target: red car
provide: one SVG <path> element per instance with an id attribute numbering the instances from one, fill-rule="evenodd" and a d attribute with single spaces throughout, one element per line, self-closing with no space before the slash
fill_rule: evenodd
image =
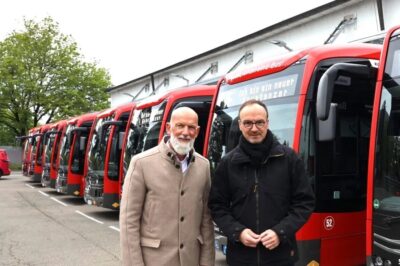
<path id="1" fill-rule="evenodd" d="M 8 156 L 6 150 L 2 149 L 0 149 L 0 177 L 4 175 L 10 175 L 11 171 L 9 168 L 9 162 Z"/>

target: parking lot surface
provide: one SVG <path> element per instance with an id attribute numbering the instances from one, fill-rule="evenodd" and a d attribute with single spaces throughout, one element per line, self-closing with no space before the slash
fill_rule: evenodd
<path id="1" fill-rule="evenodd" d="M 57 193 L 53 188 L 42 187 L 39 183 L 33 183 L 26 177 L 22 176 L 19 171 L 3 177 L 0 182 L 0 265 L 121 265 L 119 237 L 119 212 L 99 207 L 86 205 L 82 199 Z M 225 258 L 221 253 L 217 251 L 216 266 L 226 265 Z"/>

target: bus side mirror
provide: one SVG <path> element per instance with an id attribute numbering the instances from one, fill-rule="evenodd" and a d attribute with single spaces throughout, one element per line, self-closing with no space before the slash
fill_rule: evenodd
<path id="1" fill-rule="evenodd" d="M 335 84 L 347 86 L 351 86 L 351 76 L 357 76 L 368 80 L 371 76 L 371 70 L 369 66 L 351 63 L 338 63 L 333 65 L 328 69 L 324 73 L 321 78 L 318 85 L 316 106 L 316 110 L 317 118 L 324 121 L 328 119 L 330 108 L 331 103 Z M 340 75 L 342 73 L 345 75 Z"/>
<path id="2" fill-rule="evenodd" d="M 119 132 L 118 141 L 118 149 L 121 150 L 122 150 L 122 148 L 125 136 L 125 132 Z"/>
<path id="3" fill-rule="evenodd" d="M 317 128 L 316 137 L 317 141 L 331 141 L 335 139 L 336 127 L 337 107 L 337 103 L 331 103 L 330 106 L 329 113 L 329 117 L 325 120 L 321 120 L 317 118 L 317 124 L 316 122 Z"/>
<path id="4" fill-rule="evenodd" d="M 81 136 L 80 138 L 79 147 L 80 151 L 84 151 L 86 146 L 85 143 L 86 145 L 86 137 Z"/>

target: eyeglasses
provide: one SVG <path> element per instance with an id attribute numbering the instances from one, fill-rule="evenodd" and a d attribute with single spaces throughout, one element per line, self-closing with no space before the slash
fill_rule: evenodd
<path id="1" fill-rule="evenodd" d="M 264 128 L 266 123 L 268 122 L 264 120 L 251 121 L 249 120 L 245 120 L 240 122 L 242 123 L 242 124 L 245 128 L 250 129 L 255 125 L 258 129 L 262 129 Z"/>

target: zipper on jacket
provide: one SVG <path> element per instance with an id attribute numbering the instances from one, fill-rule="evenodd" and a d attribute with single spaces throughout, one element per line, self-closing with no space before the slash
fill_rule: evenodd
<path id="1" fill-rule="evenodd" d="M 255 180 L 254 191 L 256 199 L 256 225 L 257 233 L 261 233 L 260 232 L 259 223 L 260 225 L 259 216 L 259 195 L 258 182 L 259 184 L 258 175 L 258 168 L 256 168 L 255 171 Z M 257 265 L 261 265 L 260 252 L 260 245 L 257 245 Z M 271 155 L 273 156 L 268 156 L 262 164 L 266 164 L 270 158 L 276 157 L 280 157 L 284 155 L 284 153 L 280 153 L 282 154 Z"/>
<path id="2" fill-rule="evenodd" d="M 259 223 L 260 223 L 259 218 L 259 198 L 258 181 L 258 169 L 255 169 L 255 182 L 254 189 L 256 200 L 256 224 L 257 234 L 261 233 L 260 232 Z M 257 265 L 260 265 L 260 245 L 257 245 Z"/>

